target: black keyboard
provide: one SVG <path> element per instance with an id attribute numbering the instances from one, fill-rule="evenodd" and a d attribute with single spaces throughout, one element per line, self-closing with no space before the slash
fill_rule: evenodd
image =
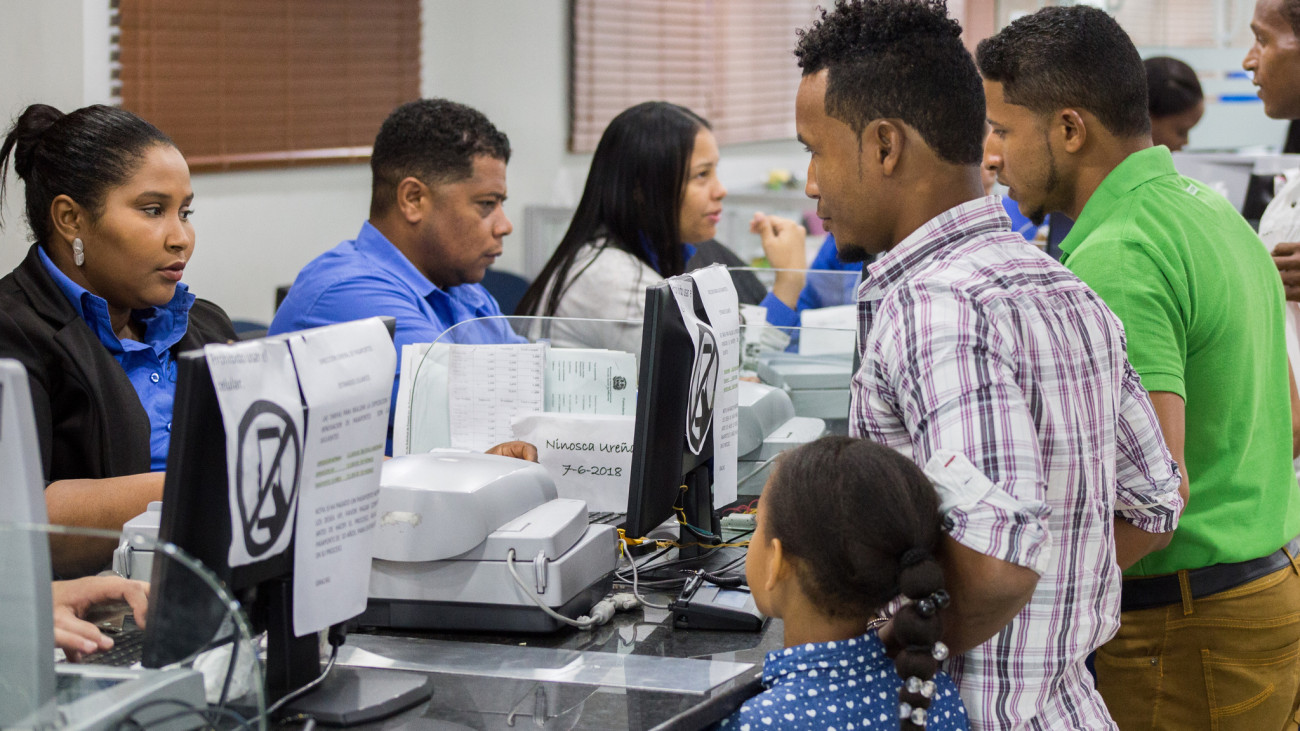
<path id="1" fill-rule="evenodd" d="M 145 631 L 137 626 L 130 616 L 124 621 L 122 630 L 116 633 L 108 633 L 114 641 L 114 646 L 109 650 L 82 657 L 82 663 L 121 667 L 130 667 L 141 661 L 145 636 Z"/>
<path id="2" fill-rule="evenodd" d="M 620 526 L 626 523 L 626 513 L 608 512 L 589 512 L 588 517 L 588 525 L 599 524 Z"/>

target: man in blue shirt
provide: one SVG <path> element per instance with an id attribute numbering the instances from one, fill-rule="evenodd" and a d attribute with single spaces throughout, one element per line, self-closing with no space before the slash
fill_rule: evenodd
<path id="1" fill-rule="evenodd" d="M 508 138 L 477 110 L 443 99 L 424 99 L 401 105 L 387 118 L 377 135 L 371 159 L 372 197 L 369 216 L 356 238 L 342 243 L 313 260 L 299 274 L 268 330 L 275 334 L 375 316 L 390 316 L 396 318 L 395 346 L 433 342 L 453 325 L 476 318 L 503 315 L 495 299 L 479 284 L 489 266 L 502 252 L 502 239 L 514 230 L 502 207 L 506 197 L 506 166 L 511 152 Z M 456 343 L 510 342 L 519 340 L 502 319 L 456 335 Z"/>

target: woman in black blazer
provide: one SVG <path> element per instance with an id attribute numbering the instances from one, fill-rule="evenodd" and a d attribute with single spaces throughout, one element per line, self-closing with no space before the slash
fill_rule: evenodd
<path id="1" fill-rule="evenodd" d="M 190 295 L 181 278 L 195 246 L 190 218 L 192 195 L 187 164 L 173 142 L 149 123 L 124 110 L 95 105 L 66 114 L 39 103 L 25 109 L 0 146 L 0 177 L 11 161 L 25 188 L 25 210 L 34 243 L 23 262 L 0 282 L 0 357 L 17 358 L 28 370 L 47 486 L 45 495 L 51 523 L 114 530 L 161 497 L 175 382 L 175 353 L 234 338 L 233 326 L 221 308 Z M 57 536 L 51 544 L 56 575 L 71 577 L 103 569 L 111 555 L 112 541 Z"/>

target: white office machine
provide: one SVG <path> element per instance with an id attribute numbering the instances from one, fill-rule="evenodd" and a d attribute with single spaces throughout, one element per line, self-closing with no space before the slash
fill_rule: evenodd
<path id="1" fill-rule="evenodd" d="M 182 729 L 195 727 L 195 717 L 176 718 L 166 723 L 157 723 L 165 716 L 173 716 L 180 707 L 206 708 L 202 675 L 189 669 L 150 670 L 55 664 L 52 620 L 51 571 L 47 534 L 19 527 L 0 527 L 0 605 L 10 626 L 0 636 L 0 728 L 53 729 L 96 731 L 117 728 L 131 719 L 149 728 Z M 0 496 L 9 509 L 6 518 L 18 524 L 40 525 L 46 523 L 43 480 L 29 388 L 24 368 L 14 360 L 0 360 L 0 468 L 8 478 L 0 487 Z"/>
<path id="2" fill-rule="evenodd" d="M 126 522 L 123 526 L 118 548 L 114 552 L 112 562 L 112 571 L 126 578 L 147 581 L 151 581 L 154 552 L 153 548 L 159 532 L 162 510 L 162 501 L 149 502 L 146 512 L 139 515 Z"/>
<path id="3" fill-rule="evenodd" d="M 851 352 L 810 356 L 780 352 L 760 354 L 756 372 L 763 383 L 780 387 L 789 394 L 795 413 L 801 416 L 840 421 L 847 421 L 850 401 L 849 388 L 853 366 L 853 356 Z"/>
<path id="4" fill-rule="evenodd" d="M 741 381 L 738 394 L 738 461 L 739 493 L 743 495 L 759 495 L 772 468 L 775 457 L 783 451 L 817 439 L 828 432 L 823 418 L 797 416 L 790 396 L 782 388 L 749 381 Z"/>
<path id="5" fill-rule="evenodd" d="M 553 480 L 540 464 L 487 454 L 439 451 L 394 458 L 384 464 L 367 611 L 358 619 L 362 626 L 454 630 L 550 632 L 562 625 L 537 607 L 530 594 L 565 616 L 578 617 L 609 592 L 617 559 L 617 530 L 609 525 L 589 525 L 584 501 L 558 498 Z M 513 548 L 515 572 L 524 580 L 522 587 L 510 570 L 507 557 Z"/>

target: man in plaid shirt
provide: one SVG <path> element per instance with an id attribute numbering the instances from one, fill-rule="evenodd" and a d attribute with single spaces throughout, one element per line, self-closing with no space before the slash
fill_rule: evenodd
<path id="1" fill-rule="evenodd" d="M 859 289 L 861 366 L 853 380 L 851 432 L 899 449 L 925 468 L 940 492 L 947 534 L 940 556 L 953 600 L 943 619 L 953 674 L 976 728 L 1115 728 L 1083 660 L 1118 629 L 1121 569 L 1168 542 L 1183 505 L 1185 490 L 1140 380 L 1127 362 L 1123 327 L 1102 301 L 1076 277 L 1014 233 L 997 197 L 982 197 L 979 172 L 986 115 L 981 80 L 941 0 L 858 0 L 842 3 L 801 35 L 796 53 L 804 74 L 795 104 L 799 137 L 811 152 L 807 188 L 845 260 L 878 253 Z M 899 644 L 886 624 L 881 639 Z"/>

